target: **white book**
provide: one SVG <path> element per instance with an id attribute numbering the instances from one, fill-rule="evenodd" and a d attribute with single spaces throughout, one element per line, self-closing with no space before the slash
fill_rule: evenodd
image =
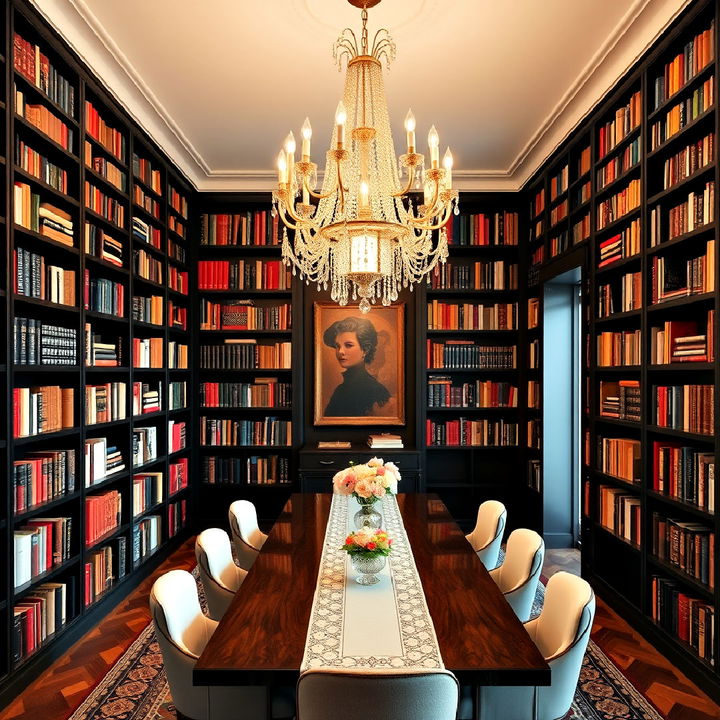
<path id="1" fill-rule="evenodd" d="M 31 581 L 32 575 L 32 538 L 34 530 L 16 530 L 14 533 L 14 587 L 18 588 Z"/>

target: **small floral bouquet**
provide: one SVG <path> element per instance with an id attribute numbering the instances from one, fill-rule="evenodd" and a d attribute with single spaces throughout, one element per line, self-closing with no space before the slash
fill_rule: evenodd
<path id="1" fill-rule="evenodd" d="M 364 527 L 356 532 L 352 532 L 345 538 L 345 544 L 340 548 L 351 555 L 351 557 L 359 556 L 367 558 L 385 557 L 390 554 L 393 540 L 388 536 L 387 532 L 381 529 L 376 529 Z"/>
<path id="2" fill-rule="evenodd" d="M 385 463 L 383 459 L 374 457 L 365 464 L 353 465 L 337 473 L 333 478 L 334 492 L 343 495 L 352 495 L 361 501 L 375 500 L 380 499 L 387 494 L 396 494 L 398 483 L 401 479 L 400 473 L 396 465 L 391 462 Z"/>

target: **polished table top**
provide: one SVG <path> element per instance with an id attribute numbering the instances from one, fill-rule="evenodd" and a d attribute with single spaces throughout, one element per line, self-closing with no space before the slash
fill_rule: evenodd
<path id="1" fill-rule="evenodd" d="M 299 675 L 332 496 L 328 494 L 293 494 L 273 527 L 260 554 L 195 667 L 194 684 L 199 685 L 293 684 Z M 549 685 L 550 669 L 437 494 L 400 494 L 397 498 L 446 668 L 457 675 L 460 683 L 518 685 Z"/>

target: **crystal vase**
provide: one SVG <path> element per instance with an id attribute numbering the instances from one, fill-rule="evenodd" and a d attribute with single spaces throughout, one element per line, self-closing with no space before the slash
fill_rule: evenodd
<path id="1" fill-rule="evenodd" d="M 359 553 L 351 555 L 353 566 L 357 573 L 356 582 L 362 585 L 375 585 L 379 580 L 376 574 L 384 568 L 386 563 L 386 557 L 381 555 L 377 556 L 365 556 Z"/>
<path id="2" fill-rule="evenodd" d="M 370 498 L 356 498 L 361 507 L 354 515 L 354 522 L 355 528 L 359 530 L 363 527 L 368 527 L 374 529 L 379 529 L 382 524 L 382 515 L 373 507 L 378 498 L 372 497 Z"/>

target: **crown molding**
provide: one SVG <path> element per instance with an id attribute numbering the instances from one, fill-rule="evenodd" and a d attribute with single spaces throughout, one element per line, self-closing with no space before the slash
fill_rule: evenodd
<path id="1" fill-rule="evenodd" d="M 177 165 L 199 191 L 271 191 L 276 183 L 273 170 L 213 170 L 178 125 L 87 5 L 86 0 L 29 0 L 33 5 L 77 54 L 95 73 L 115 99 Z M 506 170 L 456 170 L 453 174 L 458 189 L 466 191 L 517 191 L 588 115 L 593 108 L 664 31 L 692 0 L 633 0 L 628 10 L 604 44 L 578 75 L 575 81 L 544 120 Z"/>

